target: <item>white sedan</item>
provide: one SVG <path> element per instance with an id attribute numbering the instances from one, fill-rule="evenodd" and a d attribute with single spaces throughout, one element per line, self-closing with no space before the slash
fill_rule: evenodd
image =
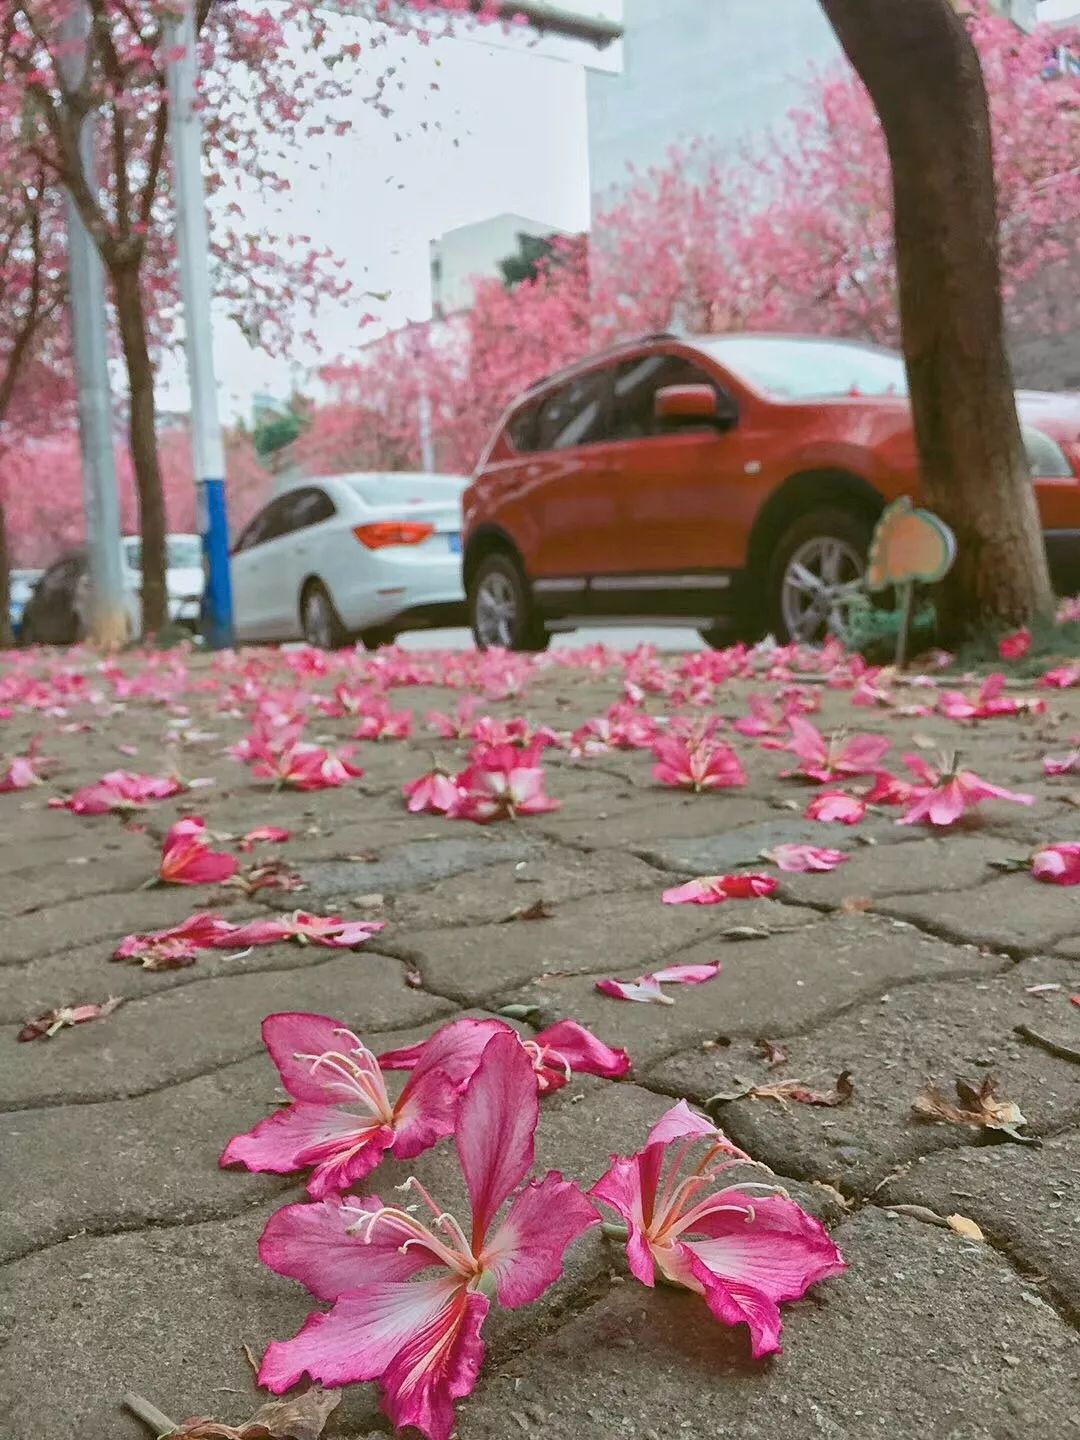
<path id="1" fill-rule="evenodd" d="M 238 538 L 231 557 L 236 638 L 250 642 L 280 642 L 301 639 L 323 648 L 341 646 L 357 636 L 370 648 L 392 641 L 400 631 L 461 624 L 465 613 L 461 558 L 461 495 L 468 482 L 461 476 L 403 473 L 325 476 L 296 482 L 277 494 L 248 524 Z"/>

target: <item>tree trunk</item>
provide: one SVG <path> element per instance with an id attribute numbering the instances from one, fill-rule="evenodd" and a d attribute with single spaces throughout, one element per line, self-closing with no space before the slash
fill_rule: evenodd
<path id="1" fill-rule="evenodd" d="M 5 508 L 0 502 L 0 608 L 0 649 L 11 649 L 14 645 L 14 637 L 11 624 L 10 603 L 10 557 L 8 545 Z"/>
<path id="2" fill-rule="evenodd" d="M 142 626 L 144 636 L 162 631 L 168 620 L 166 581 L 166 515 L 157 446 L 153 369 L 146 340 L 146 319 L 137 267 L 121 266 L 110 271 L 129 386 L 129 443 L 138 496 L 141 539 L 142 575 Z"/>
<path id="3" fill-rule="evenodd" d="M 955 530 L 959 556 L 937 602 L 944 640 L 953 641 L 977 629 L 1024 623 L 1052 610 L 1052 598 L 1040 522 L 1018 422 L 1011 371 L 1005 348 L 990 121 L 981 63 L 962 19 L 946 0 L 819 0 L 847 54 L 870 93 L 881 121 L 891 159 L 901 326 L 925 502 Z"/>

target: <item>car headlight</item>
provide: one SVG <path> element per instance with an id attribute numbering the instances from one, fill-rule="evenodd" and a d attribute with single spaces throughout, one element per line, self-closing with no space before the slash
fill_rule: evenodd
<path id="1" fill-rule="evenodd" d="M 1026 425 L 1021 427 L 1023 443 L 1032 475 L 1036 478 L 1071 478 L 1074 472 L 1062 447 L 1058 442 L 1041 430 Z"/>

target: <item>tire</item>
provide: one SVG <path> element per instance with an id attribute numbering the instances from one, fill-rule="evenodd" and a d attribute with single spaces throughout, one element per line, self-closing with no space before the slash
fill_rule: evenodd
<path id="1" fill-rule="evenodd" d="M 315 648 L 330 650 L 342 648 L 351 642 L 349 634 L 344 626 L 328 591 L 320 580 L 311 580 L 305 586 L 300 597 L 300 613 L 301 629 L 305 642 Z"/>
<path id="2" fill-rule="evenodd" d="M 740 628 L 735 619 L 719 621 L 712 625 L 702 628 L 698 632 L 702 640 L 711 648 L 715 650 L 723 650 L 729 648 L 743 638 Z"/>
<path id="3" fill-rule="evenodd" d="M 503 550 L 483 556 L 471 578 L 468 589 L 468 603 L 470 623 L 477 648 L 486 649 L 497 646 L 520 652 L 538 652 L 547 649 L 550 637 L 534 605 L 528 580 L 516 558 Z"/>
<path id="4" fill-rule="evenodd" d="M 375 650 L 382 646 L 394 644 L 398 633 L 390 626 L 381 626 L 361 630 L 358 636 L 367 650 Z"/>
<path id="5" fill-rule="evenodd" d="M 863 577 L 874 521 L 858 511 L 835 508 L 824 508 L 801 515 L 781 536 L 770 558 L 767 583 L 767 602 L 772 632 L 783 642 L 820 643 L 834 633 L 840 616 L 837 607 L 829 601 L 844 585 Z M 793 566 L 799 565 L 802 577 L 815 577 L 818 585 L 793 573 Z"/>

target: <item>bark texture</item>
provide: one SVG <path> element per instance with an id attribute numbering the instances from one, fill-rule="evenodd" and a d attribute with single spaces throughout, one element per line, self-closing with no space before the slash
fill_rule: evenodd
<path id="1" fill-rule="evenodd" d="M 1005 344 L 990 124 L 982 67 L 960 14 L 945 0 L 819 0 L 849 58 L 868 89 L 881 120 L 891 160 L 901 323 L 925 502 L 955 530 L 959 557 L 937 603 L 945 641 L 954 641 L 975 630 L 1025 623 L 1051 611 L 1052 597 L 1039 518 L 1016 411 L 1013 380 Z"/>

